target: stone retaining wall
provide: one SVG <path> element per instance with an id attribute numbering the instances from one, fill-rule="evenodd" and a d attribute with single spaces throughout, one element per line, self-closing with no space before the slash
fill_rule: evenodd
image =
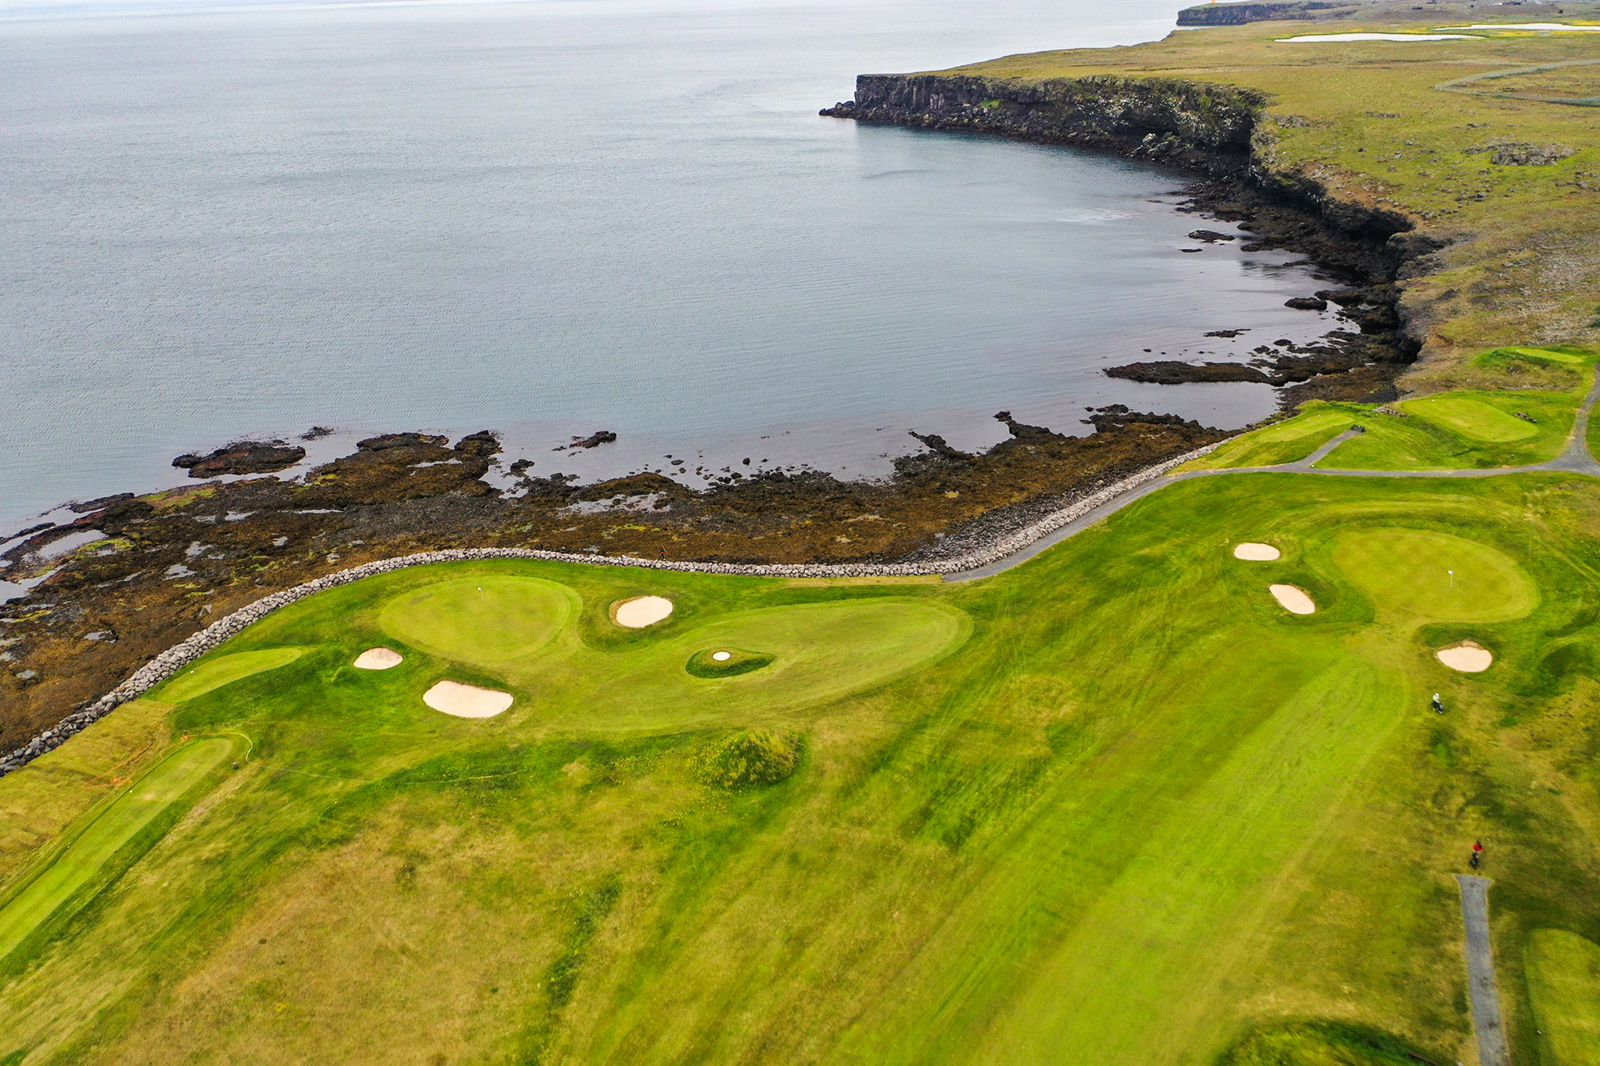
<path id="1" fill-rule="evenodd" d="M 524 559 L 727 575 L 832 578 L 886 576 L 924 576 L 968 571 L 995 563 L 1131 491 L 1218 447 L 1213 444 L 1148 468 L 967 551 L 949 557 L 897 563 L 795 564 L 737 564 L 684 562 L 507 548 L 466 548 L 417 553 L 356 566 L 269 595 L 235 611 L 156 656 L 109 693 L 0 758 L 0 777 L 64 743 L 67 739 L 122 704 L 140 696 L 277 609 L 324 590 L 404 568 L 446 562 L 498 559 Z"/>

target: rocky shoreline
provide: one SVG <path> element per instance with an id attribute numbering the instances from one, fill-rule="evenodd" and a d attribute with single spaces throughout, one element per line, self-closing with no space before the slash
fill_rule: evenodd
<path id="1" fill-rule="evenodd" d="M 1218 445 L 1212 444 L 1155 465 L 1062 506 L 1041 507 L 1038 515 L 1015 514 L 985 530 L 981 536 L 953 539 L 918 560 L 895 563 L 776 564 L 767 565 L 673 561 L 622 556 L 611 557 L 528 549 L 484 548 L 448 549 L 374 561 L 335 572 L 255 600 L 155 656 L 109 693 L 70 714 L 0 758 L 0 777 L 52 750 L 117 707 L 140 696 L 272 612 L 313 594 L 372 576 L 411 567 L 448 562 L 502 559 L 531 560 L 710 574 L 796 578 L 900 577 L 959 573 L 992 565 L 1124 494 L 1161 477 L 1182 464 L 1210 453 Z"/>
<path id="2" fill-rule="evenodd" d="M 1173 78 L 1097 75 L 1028 83 L 960 74 L 860 75 L 853 99 L 821 110 L 822 115 L 867 123 L 982 134 L 1103 151 L 1204 174 L 1207 179 L 1186 190 L 1191 201 L 1182 209 L 1236 223 L 1246 234 L 1245 250 L 1282 249 L 1303 254 L 1346 284 L 1289 303 L 1320 310 L 1334 297 L 1357 332 L 1336 329 L 1320 344 L 1289 352 L 1257 348 L 1258 364 L 1133 363 L 1107 371 L 1113 376 L 1165 384 L 1219 380 L 1290 384 L 1349 375 L 1343 387 L 1331 379 L 1283 390 L 1282 401 L 1290 407 L 1312 396 L 1348 399 L 1388 399 L 1384 387 L 1417 356 L 1423 341 L 1419 324 L 1408 320 L 1395 282 L 1440 248 L 1439 242 L 1415 233 L 1410 219 L 1393 211 L 1343 202 L 1304 175 L 1277 171 L 1262 146 L 1271 142 L 1266 97 L 1252 90 Z M 1190 235 L 1205 244 L 1228 236 L 1201 229 Z"/>

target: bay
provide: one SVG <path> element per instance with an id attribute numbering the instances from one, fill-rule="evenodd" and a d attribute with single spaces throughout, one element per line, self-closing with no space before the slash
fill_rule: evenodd
<path id="1" fill-rule="evenodd" d="M 180 483 L 170 458 L 244 437 L 291 436 L 319 424 L 340 432 L 311 446 L 316 459 L 382 429 L 500 430 L 511 459 L 588 478 L 647 468 L 805 465 L 861 476 L 882 475 L 916 429 L 979 448 L 1003 437 L 995 412 L 1077 433 L 1085 407 L 1117 402 L 1239 427 L 1273 410 L 1266 386 L 1143 386 L 1104 378 L 1103 366 L 1148 356 L 1236 358 L 1258 343 L 1315 336 L 1331 323 L 1281 305 L 1316 286 L 1306 268 L 1230 245 L 1182 254 L 1199 219 L 1175 211 L 1185 176 L 1102 156 L 996 140 L 859 126 L 815 114 L 850 93 L 856 72 L 932 68 L 1020 50 L 1138 42 L 1168 33 L 1177 3 L 1004 0 L 994 3 L 535 0 L 495 4 L 256 5 L 179 11 L 121 5 L 0 8 L 0 521 L 14 525 L 65 500 Z M 585 453 L 551 449 L 602 427 L 620 440 Z M 1237 341 L 1203 338 L 1206 330 L 1252 327 Z"/>

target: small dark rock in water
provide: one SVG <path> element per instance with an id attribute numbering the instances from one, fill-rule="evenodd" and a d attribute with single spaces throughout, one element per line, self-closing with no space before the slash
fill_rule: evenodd
<path id="1" fill-rule="evenodd" d="M 1024 424 L 1013 419 L 1009 410 L 996 413 L 995 418 L 1005 424 L 1013 437 L 1019 439 L 1058 436 L 1054 432 L 1045 427 Z"/>
<path id="2" fill-rule="evenodd" d="M 411 432 L 385 434 L 365 439 L 357 442 L 357 449 L 361 451 L 379 451 L 407 447 L 442 447 L 448 444 L 448 436 L 434 435 Z"/>
<path id="3" fill-rule="evenodd" d="M 1285 306 L 1293 309 L 1302 310 L 1325 311 L 1328 306 L 1328 301 L 1318 296 L 1295 297 L 1285 301 Z"/>
<path id="4" fill-rule="evenodd" d="M 328 427 L 314 426 L 308 431 L 300 436 L 301 441 L 312 441 L 320 439 L 333 434 L 334 430 Z"/>
<path id="5" fill-rule="evenodd" d="M 456 443 L 454 450 L 463 454 L 478 457 L 486 457 L 498 453 L 501 449 L 500 443 L 497 437 L 487 429 L 466 436 Z"/>
<path id="6" fill-rule="evenodd" d="M 1236 236 L 1206 229 L 1198 229 L 1187 234 L 1189 239 L 1207 243 L 1228 242 L 1236 240 Z"/>
<path id="7" fill-rule="evenodd" d="M 520 475 L 535 465 L 533 461 L 524 458 L 514 461 L 509 468 L 509 472 L 514 475 Z"/>
<path id="8" fill-rule="evenodd" d="M 615 442 L 618 436 L 615 432 L 606 430 L 596 432 L 585 438 L 575 438 L 569 447 L 589 449 L 605 443 Z"/>
<path id="9" fill-rule="evenodd" d="M 1316 296 L 1342 307 L 1356 306 L 1367 301 L 1367 295 L 1364 290 L 1356 289 L 1329 289 L 1316 292 Z"/>
<path id="10" fill-rule="evenodd" d="M 1206 332 L 1203 336 L 1218 338 L 1235 338 L 1250 330 L 1248 328 L 1242 328 L 1238 329 L 1225 329 Z"/>
<path id="11" fill-rule="evenodd" d="M 1210 362 L 1196 365 L 1180 361 L 1149 361 L 1132 363 L 1108 368 L 1104 372 L 1110 377 L 1146 383 L 1170 385 L 1201 382 L 1232 382 L 1269 383 L 1270 377 L 1258 368 L 1244 364 Z"/>
<path id="12" fill-rule="evenodd" d="M 173 459 L 172 466 L 189 470 L 189 477 L 197 478 L 274 472 L 295 464 L 306 456 L 305 448 L 286 445 L 281 442 L 246 442 L 235 443 L 206 455 L 186 454 Z"/>
<path id="13" fill-rule="evenodd" d="M 1178 250 L 1183 253 L 1197 253 L 1203 250 L 1200 248 L 1183 248 Z"/>
<path id="14" fill-rule="evenodd" d="M 960 451 L 947 443 L 946 439 L 937 434 L 923 434 L 911 429 L 909 434 L 929 449 L 933 454 L 945 459 L 956 460 L 967 460 L 972 458 L 971 454 Z"/>

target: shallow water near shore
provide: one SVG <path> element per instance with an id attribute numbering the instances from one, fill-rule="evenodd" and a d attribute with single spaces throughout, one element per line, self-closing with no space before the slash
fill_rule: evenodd
<path id="1" fill-rule="evenodd" d="M 1073 433 L 1086 407 L 1119 402 L 1233 428 L 1267 415 L 1276 402 L 1266 386 L 1150 386 L 1105 379 L 1102 367 L 1147 356 L 1238 359 L 1258 344 L 1315 337 L 1334 323 L 1281 305 L 1320 284 L 1284 255 L 1188 241 L 1192 228 L 1231 229 L 1175 210 L 1184 176 L 1116 159 L 994 140 L 861 127 L 814 113 L 850 93 L 856 72 L 934 67 L 1023 49 L 1132 42 L 1166 34 L 1179 3 L 789 4 L 587 2 L 302 7 L 87 18 L 0 19 L 0 244 L 0 536 L 62 500 L 182 483 L 171 457 L 243 437 L 292 436 L 320 423 L 341 431 L 311 447 L 323 459 L 376 430 L 498 431 L 535 472 L 604 476 L 645 468 L 693 473 L 807 464 L 856 476 L 885 474 L 893 457 L 917 449 L 910 428 L 974 449 L 1004 436 L 994 411 Z M 604 427 L 620 434 L 616 445 L 555 454 L 557 444 Z M 1204 332 L 1251 327 L 1234 341 Z"/>

